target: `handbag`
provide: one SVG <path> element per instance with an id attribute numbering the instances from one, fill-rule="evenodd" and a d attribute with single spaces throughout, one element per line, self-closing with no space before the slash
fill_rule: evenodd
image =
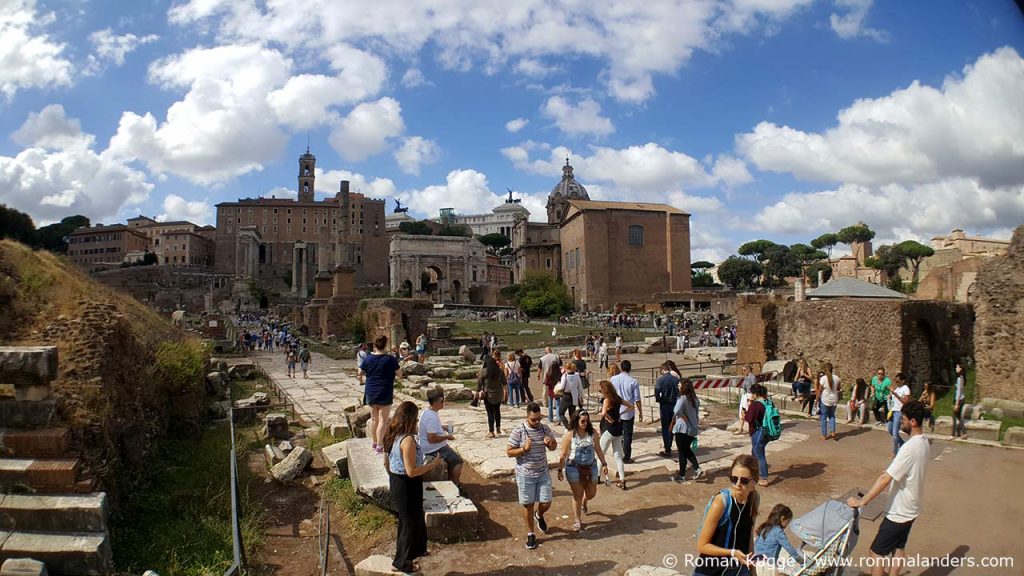
<path id="1" fill-rule="evenodd" d="M 577 468 L 579 473 L 579 477 L 581 482 L 591 482 L 593 477 L 593 465 L 579 466 Z"/>

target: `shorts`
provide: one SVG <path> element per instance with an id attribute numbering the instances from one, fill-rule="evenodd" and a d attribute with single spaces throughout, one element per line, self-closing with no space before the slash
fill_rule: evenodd
<path id="1" fill-rule="evenodd" d="M 303 371 L 307 371 L 308 369 L 308 362 L 301 362 L 301 368 Z"/>
<path id="2" fill-rule="evenodd" d="M 550 503 L 552 500 L 552 483 L 549 472 L 546 468 L 540 477 L 529 477 L 517 471 L 516 476 L 519 503 L 525 505 L 530 505 L 536 503 Z"/>
<path id="3" fill-rule="evenodd" d="M 445 445 L 434 452 L 428 453 L 427 456 L 439 457 L 444 460 L 449 471 L 459 465 L 463 464 L 463 460 L 457 452 L 449 446 Z"/>
<path id="4" fill-rule="evenodd" d="M 894 522 L 884 517 L 875 538 L 870 546 L 870 550 L 874 553 L 880 556 L 887 556 L 891 554 L 896 550 L 901 550 L 905 549 L 914 520 L 902 523 Z"/>
<path id="5" fill-rule="evenodd" d="M 566 480 L 570 483 L 576 483 L 580 482 L 579 466 L 567 463 L 565 469 Z M 596 460 L 591 465 L 592 471 L 591 482 L 597 484 L 599 477 L 599 472 L 598 463 Z"/>

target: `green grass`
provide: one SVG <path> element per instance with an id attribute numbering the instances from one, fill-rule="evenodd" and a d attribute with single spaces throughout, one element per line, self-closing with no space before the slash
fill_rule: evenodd
<path id="1" fill-rule="evenodd" d="M 470 337 L 479 338 L 485 331 L 497 335 L 500 343 L 505 345 L 512 349 L 522 348 L 527 349 L 558 344 L 551 336 L 552 325 L 520 322 L 490 322 L 463 320 L 457 320 L 452 331 L 454 337 Z M 596 336 L 603 331 L 607 338 L 615 331 L 609 327 L 591 327 L 560 325 L 556 327 L 558 336 L 577 336 L 592 333 Z M 644 337 L 658 335 L 655 333 L 647 333 L 636 331 L 622 330 L 623 342 L 641 341 Z M 528 335 L 518 335 L 522 330 L 533 330 L 539 333 Z M 615 341 L 612 337 L 610 344 Z"/>
<path id="2" fill-rule="evenodd" d="M 1012 419 L 1009 418 L 1001 420 L 1001 424 L 1000 432 L 999 436 L 1001 442 L 1002 441 L 1008 428 L 1017 426 L 1018 427 L 1024 427 L 1024 419 Z"/>
<path id="3" fill-rule="evenodd" d="M 227 424 L 206 428 L 198 439 L 168 439 L 148 466 L 149 475 L 142 488 L 137 490 L 128 498 L 122 519 L 115 523 L 112 531 L 115 568 L 121 573 L 141 573 L 149 568 L 160 574 L 195 576 L 223 573 L 232 561 L 232 542 L 229 456 L 230 440 Z M 258 546 L 263 532 L 262 511 L 249 493 L 248 486 L 257 480 L 242 462 L 238 467 L 242 512 L 242 538 L 249 555 Z"/>
<path id="4" fill-rule="evenodd" d="M 368 537 L 384 529 L 391 529 L 396 523 L 394 516 L 388 512 L 374 505 L 355 493 L 350 480 L 333 477 L 325 484 L 323 489 L 334 506 L 342 510 L 356 535 L 363 537 Z"/>
<path id="5" fill-rule="evenodd" d="M 318 434 L 312 436 L 307 438 L 307 448 L 313 452 L 317 452 L 322 448 L 348 439 L 352 436 L 349 434 L 343 434 L 340 436 L 334 436 L 325 428 L 321 428 Z"/>

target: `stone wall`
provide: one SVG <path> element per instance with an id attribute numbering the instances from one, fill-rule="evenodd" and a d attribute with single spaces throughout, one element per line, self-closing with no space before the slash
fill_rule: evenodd
<path id="1" fill-rule="evenodd" d="M 980 269 L 977 279 L 974 304 L 977 318 L 975 359 L 977 363 L 976 380 L 981 397 L 990 397 L 1024 401 L 1024 362 L 1021 357 L 1024 353 L 1024 225 L 1015 230 L 1006 256 L 993 258 Z"/>
<path id="2" fill-rule="evenodd" d="M 743 298 L 737 311 L 738 341 L 738 363 L 793 359 L 803 355 L 813 371 L 829 361 L 848 386 L 858 377 L 867 377 L 881 365 L 891 374 L 904 372 L 913 389 L 918 391 L 926 380 L 944 386 L 950 383 L 953 365 L 957 360 L 973 353 L 973 319 L 970 305 L 930 301 L 834 299 L 799 302 L 769 301 L 762 298 Z"/>
<path id="3" fill-rule="evenodd" d="M 230 298 L 232 291 L 232 276 L 214 273 L 212 268 L 193 268 L 162 265 L 152 265 L 109 270 L 93 274 L 97 280 L 107 286 L 129 294 L 139 301 L 161 310 L 170 310 L 182 308 L 191 314 L 196 314 L 204 311 L 212 312 L 212 304 Z"/>
<path id="4" fill-rule="evenodd" d="M 433 312 L 433 305 L 430 301 L 421 299 L 409 299 L 389 298 L 387 299 L 369 299 L 361 301 L 359 309 L 362 316 L 366 332 L 367 340 L 372 342 L 377 336 L 386 335 L 392 344 L 404 341 L 414 345 L 418 335 L 426 333 L 428 320 Z"/>

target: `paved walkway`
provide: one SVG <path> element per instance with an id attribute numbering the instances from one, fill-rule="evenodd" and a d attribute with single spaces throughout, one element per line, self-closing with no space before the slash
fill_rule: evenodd
<path id="1" fill-rule="evenodd" d="M 355 360 L 335 360 L 314 352 L 306 379 L 288 377 L 283 353 L 255 351 L 249 354 L 252 360 L 259 363 L 267 374 L 288 397 L 300 416 L 324 426 L 345 418 L 345 408 L 359 405 L 363 393 L 355 374 Z M 507 434 L 523 420 L 524 410 L 502 406 L 502 435 L 488 440 L 486 414 L 483 407 L 475 408 L 463 403 L 452 403 L 441 411 L 442 422 L 454 424 L 456 439 L 450 443 L 480 475 L 489 478 L 512 476 L 515 460 L 506 456 Z M 750 452 L 750 438 L 712 427 L 703 427 L 699 439 L 698 457 L 703 468 L 709 472 L 727 466 L 737 454 Z M 633 462 L 626 465 L 627 473 L 661 468 L 675 471 L 676 462 L 656 455 L 662 449 L 659 424 L 650 422 L 651 406 L 644 406 L 646 421 L 637 425 L 633 443 Z M 783 435 L 781 439 L 768 445 L 768 453 L 778 452 L 806 439 L 806 435 L 792 431 Z M 396 401 L 412 400 L 422 407 L 426 403 L 397 390 Z M 549 465 L 556 466 L 558 459 L 558 451 L 548 452 Z M 564 432 L 557 424 L 553 429 L 559 439 Z"/>

